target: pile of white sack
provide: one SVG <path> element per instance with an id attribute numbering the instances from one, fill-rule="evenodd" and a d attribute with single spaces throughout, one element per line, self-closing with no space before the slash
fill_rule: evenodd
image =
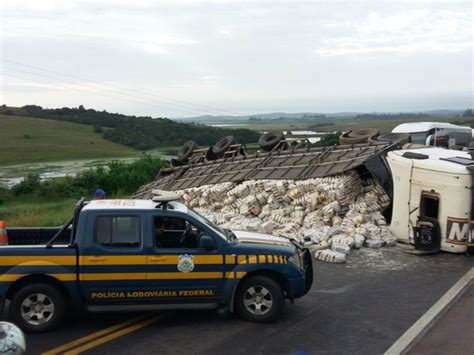
<path id="1" fill-rule="evenodd" d="M 385 219 L 381 213 L 389 204 L 389 199 L 379 184 L 373 179 L 361 180 L 356 172 L 343 175 L 297 181 L 289 180 L 268 180 L 246 181 L 240 184 L 226 183 L 202 186 L 178 191 L 186 205 L 194 209 L 221 227 L 236 230 L 255 231 L 294 238 L 309 248 L 317 259 L 332 262 L 344 262 L 351 249 L 365 246 L 374 248 L 395 245 L 396 240 L 387 227 Z M 159 190 L 154 192 L 160 194 Z"/>

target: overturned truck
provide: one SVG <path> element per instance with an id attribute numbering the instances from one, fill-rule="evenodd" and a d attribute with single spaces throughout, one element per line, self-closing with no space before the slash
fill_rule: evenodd
<path id="1" fill-rule="evenodd" d="M 392 172 L 396 167 L 388 164 L 387 153 L 391 151 L 404 159 L 413 159 L 401 149 L 401 145 L 408 142 L 407 136 L 402 134 L 379 136 L 377 131 L 365 130 L 365 132 L 348 132 L 341 139 L 344 144 L 315 148 L 306 140 L 288 139 L 281 133 L 270 132 L 262 136 L 259 142 L 260 150 L 252 154 L 247 154 L 245 146 L 239 144 L 231 137 L 226 137 L 207 149 L 200 149 L 192 142 L 186 143 L 181 149 L 177 158 L 172 160 L 172 166 L 162 171 L 155 181 L 141 187 L 133 197 L 147 198 L 170 191 L 178 192 L 188 206 L 195 209 L 223 228 L 247 230 L 296 238 L 313 252 L 316 258 L 332 262 L 343 262 L 351 249 L 363 246 L 376 247 L 395 245 L 396 239 L 415 245 L 416 249 L 428 252 L 443 250 L 462 252 L 467 250 L 469 240 L 462 241 L 465 247 L 447 248 L 442 237 L 447 231 L 444 223 L 427 219 L 411 210 L 409 221 L 401 218 L 407 208 L 407 200 L 394 198 Z M 396 227 L 388 225 L 392 216 L 392 209 L 397 219 Z M 416 197 L 411 195 L 411 209 L 415 206 Z M 360 142 L 364 134 L 366 142 Z"/>
<path id="2" fill-rule="evenodd" d="M 232 137 L 226 137 L 208 149 L 200 149 L 192 142 L 186 143 L 181 149 L 176 160 L 172 160 L 172 167 L 163 170 L 155 181 L 140 188 L 134 198 L 151 198 L 154 194 L 172 191 L 179 193 L 188 206 L 197 210 L 222 227 L 263 232 L 295 238 L 315 252 L 320 259 L 336 262 L 344 261 L 347 254 L 352 247 L 393 245 L 395 241 L 387 226 L 383 213 L 389 206 L 392 187 L 389 171 L 384 158 L 387 150 L 399 148 L 399 140 L 378 140 L 372 136 L 370 142 L 314 148 L 307 140 L 285 138 L 280 132 L 269 132 L 261 137 L 259 144 L 261 149 L 253 154 L 247 154 L 245 146 L 237 144 Z"/>

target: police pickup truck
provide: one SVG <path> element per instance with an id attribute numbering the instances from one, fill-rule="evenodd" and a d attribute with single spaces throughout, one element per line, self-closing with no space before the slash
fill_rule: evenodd
<path id="1" fill-rule="evenodd" d="M 277 320 L 287 297 L 292 301 L 306 294 L 311 286 L 313 277 L 310 253 L 291 239 L 250 232 L 222 230 L 174 198 L 159 198 L 154 200 L 112 200 L 78 201 L 73 218 L 60 228 L 6 228 L 7 245 L 0 246 L 0 302 L 4 307 L 7 303 L 11 320 L 26 331 L 35 332 L 47 331 L 57 326 L 65 314 L 78 306 L 91 311 L 112 311 L 166 309 L 208 309 L 220 307 L 227 308 L 249 321 L 266 322 Z"/>

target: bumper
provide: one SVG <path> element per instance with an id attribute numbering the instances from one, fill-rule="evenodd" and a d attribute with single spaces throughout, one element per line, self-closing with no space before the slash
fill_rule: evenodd
<path id="1" fill-rule="evenodd" d="M 304 294 L 308 293 L 312 285 L 313 281 L 313 268 L 311 254 L 308 249 L 304 249 L 302 257 L 303 261 L 303 267 L 305 271 L 305 289 Z"/>
<path id="2" fill-rule="evenodd" d="M 312 285 L 313 281 L 313 271 L 311 255 L 306 248 L 301 254 L 302 259 L 303 263 L 303 269 L 304 271 L 301 276 L 297 278 L 289 279 L 289 284 L 290 298 L 298 298 L 303 296 L 308 293 Z"/>
<path id="3" fill-rule="evenodd" d="M 289 283 L 288 298 L 293 299 L 299 298 L 305 295 L 305 279 L 306 278 L 303 277 L 296 279 L 289 279 Z"/>

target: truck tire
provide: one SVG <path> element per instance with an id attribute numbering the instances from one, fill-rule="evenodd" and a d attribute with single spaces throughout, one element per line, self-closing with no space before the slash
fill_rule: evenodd
<path id="1" fill-rule="evenodd" d="M 225 152 L 229 149 L 231 145 L 237 144 L 237 143 L 236 139 L 232 136 L 226 136 L 218 141 L 212 148 L 212 152 L 217 156 L 219 157 L 223 156 Z"/>
<path id="2" fill-rule="evenodd" d="M 340 141 L 340 145 L 349 145 L 356 144 L 367 143 L 370 138 L 375 138 L 379 133 L 379 131 L 375 129 L 357 129 L 347 132 L 340 136 L 339 141 Z"/>
<path id="3" fill-rule="evenodd" d="M 270 151 L 277 145 L 278 145 L 281 140 L 285 138 L 283 132 L 279 131 L 271 131 L 262 135 L 259 139 L 258 143 L 262 150 L 266 151 Z"/>
<path id="4" fill-rule="evenodd" d="M 235 304 L 235 308 L 240 317 L 248 321 L 265 323 L 275 321 L 280 315 L 285 302 L 284 293 L 281 286 L 274 280 L 268 277 L 262 276 L 257 276 L 244 280 L 236 292 Z"/>
<path id="5" fill-rule="evenodd" d="M 13 296 L 10 307 L 10 314 L 13 322 L 26 332 L 43 332 L 54 329 L 62 320 L 65 310 L 65 301 L 64 296 L 58 288 L 48 284 L 42 283 L 35 283 L 20 288 Z"/>
<path id="6" fill-rule="evenodd" d="M 387 133 L 389 134 L 384 134 L 380 135 L 374 139 L 370 138 L 369 142 L 389 142 L 394 143 L 399 142 L 397 143 L 401 146 L 407 143 L 409 143 L 410 137 L 408 134 L 404 133 Z"/>
<path id="7" fill-rule="evenodd" d="M 193 152 L 198 146 L 194 141 L 188 141 L 183 144 L 183 145 L 179 150 L 177 156 L 177 160 L 184 163 L 185 162 L 192 156 Z"/>

